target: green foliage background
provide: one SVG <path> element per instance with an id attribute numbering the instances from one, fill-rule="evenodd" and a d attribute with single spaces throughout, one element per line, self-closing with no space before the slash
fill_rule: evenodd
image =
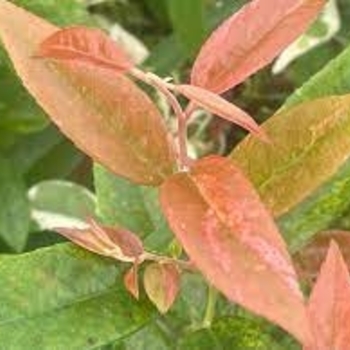
<path id="1" fill-rule="evenodd" d="M 27 190 L 45 180 L 55 179 L 77 183 L 97 195 L 93 214 L 109 224 L 119 224 L 137 232 L 145 239 L 146 246 L 154 250 L 171 252 L 172 236 L 160 211 L 155 190 L 133 185 L 112 175 L 98 165 L 94 165 L 51 125 L 44 113 L 27 93 L 16 76 L 5 52 L 1 48 L 0 53 L 0 329 L 0 350 L 121 349 L 126 350 L 211 349 L 299 349 L 292 339 L 284 333 L 220 298 L 213 326 L 208 329 L 201 329 L 200 324 L 205 310 L 207 286 L 200 276 L 185 276 L 181 295 L 169 314 L 160 317 L 146 299 L 136 303 L 125 291 L 121 281 L 125 266 L 87 253 L 66 243 L 48 228 L 38 225 L 32 213 L 37 209 Z M 202 42 L 217 24 L 241 7 L 247 1 L 241 0 L 108 0 L 103 1 L 43 0 L 15 0 L 13 2 L 61 26 L 80 24 L 109 27 L 118 22 L 148 46 L 150 55 L 143 65 L 161 75 L 172 75 L 176 79 L 187 79 L 190 65 Z M 228 99 L 249 111 L 260 122 L 264 121 L 282 106 L 287 107 L 319 97 L 350 93 L 350 0 L 338 0 L 343 27 L 332 40 L 298 59 L 282 75 L 272 76 L 270 67 L 260 72 L 233 92 L 227 94 Z M 305 235 L 311 236 L 319 230 L 329 227 L 348 228 L 346 194 L 330 193 L 336 179 L 332 177 L 311 196 L 313 213 L 319 211 L 324 199 L 338 201 L 331 211 L 327 207 L 312 223 L 302 210 L 309 202 L 301 203 L 278 222 L 284 232 L 292 227 L 302 228 L 307 217 L 308 223 Z M 194 126 L 194 135 L 198 129 L 205 129 L 199 134 L 206 152 L 217 151 L 217 144 L 208 137 L 224 138 L 222 152 L 227 155 L 243 136 L 241 131 L 210 119 L 206 127 L 202 128 L 204 122 Z M 42 206 L 55 214 L 61 214 L 56 203 L 68 201 L 57 186 L 56 193 L 46 197 Z M 84 206 L 84 198 L 78 197 L 71 212 L 63 214 L 74 217 L 78 206 Z M 350 178 L 348 172 L 339 175 Z"/>

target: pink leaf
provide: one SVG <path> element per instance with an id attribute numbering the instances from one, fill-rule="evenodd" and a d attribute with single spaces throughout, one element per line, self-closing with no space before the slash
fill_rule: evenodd
<path id="1" fill-rule="evenodd" d="M 179 85 L 175 86 L 175 90 L 182 94 L 199 106 L 225 119 L 238 125 L 251 132 L 263 140 L 268 142 L 268 137 L 264 131 L 247 113 L 220 97 L 220 96 L 209 91 L 192 85 Z"/>
<path id="2" fill-rule="evenodd" d="M 103 32 L 97 29 L 92 29 L 84 27 L 70 27 L 58 31 L 46 39 L 40 44 L 37 56 L 42 57 L 67 60 L 77 60 L 87 62 L 105 68 L 113 69 L 120 72 L 126 71 L 132 68 L 133 64 L 124 52 Z"/>
<path id="3" fill-rule="evenodd" d="M 193 66 L 191 77 L 191 83 L 217 93 L 221 93 L 237 85 L 261 68 L 268 64 L 284 49 L 306 30 L 315 19 L 325 3 L 325 0 L 252 0 L 239 11 L 223 23 L 209 38 L 202 48 Z"/>
<path id="4" fill-rule="evenodd" d="M 106 167 L 114 173 L 137 183 L 151 185 L 159 185 L 168 175 L 172 174 L 176 164 L 173 145 L 159 111 L 150 98 L 123 74 L 115 74 L 109 70 L 79 62 L 45 60 L 33 59 L 33 54 L 43 40 L 58 31 L 57 27 L 5 0 L 0 0 L 0 37 L 24 85 L 63 133 L 67 136 L 81 149 L 92 158 Z"/>
<path id="5" fill-rule="evenodd" d="M 144 252 L 143 246 L 141 240 L 133 233 L 125 229 L 102 226 L 90 219 L 90 227 L 85 229 L 65 228 L 56 228 L 55 230 L 76 244 L 95 253 L 113 258 L 121 261 L 130 262 L 134 262 L 138 260 L 142 261 L 142 255 Z"/>
<path id="6" fill-rule="evenodd" d="M 163 210 L 174 233 L 195 265 L 217 289 L 221 291 L 227 298 L 276 323 L 302 341 L 309 337 L 303 300 L 286 247 L 271 216 L 266 210 L 254 188 L 240 170 L 229 159 L 213 156 L 195 162 L 189 173 L 182 173 L 174 175 L 165 181 L 161 188 L 161 202 Z"/>
<path id="7" fill-rule="evenodd" d="M 136 262 L 126 273 L 124 276 L 124 284 L 129 293 L 136 299 L 138 300 L 139 298 L 139 293 L 138 274 L 138 265 Z"/>
<path id="8" fill-rule="evenodd" d="M 168 311 L 173 304 L 176 298 L 179 291 L 180 283 L 180 274 L 178 268 L 174 265 L 170 263 L 152 263 L 147 266 L 144 273 L 144 284 L 147 295 L 160 312 L 164 314 Z"/>
<path id="9" fill-rule="evenodd" d="M 320 274 L 310 298 L 308 308 L 311 327 L 313 334 L 313 345 L 304 347 L 305 350 L 329 350 L 333 349 L 340 350 L 348 350 L 350 343 L 350 285 L 349 274 L 346 266 L 338 247 L 336 243 L 332 242 L 325 262 L 322 266 Z"/>

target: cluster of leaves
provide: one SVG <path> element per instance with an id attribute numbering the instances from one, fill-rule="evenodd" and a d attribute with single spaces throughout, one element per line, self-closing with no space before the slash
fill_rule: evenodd
<path id="1" fill-rule="evenodd" d="M 321 263 L 305 265 L 308 256 L 321 244 L 317 241 L 304 251 L 299 251 L 305 242 L 347 208 L 350 199 L 343 197 L 350 185 L 347 160 L 349 152 L 350 95 L 327 97 L 282 110 L 260 127 L 245 111 L 218 96 L 236 86 L 270 62 L 308 27 L 325 4 L 324 0 L 285 0 L 273 4 L 268 0 L 253 0 L 220 25 L 203 45 L 194 63 L 189 84 L 177 84 L 137 68 L 125 53 L 101 31 L 82 27 L 59 28 L 5 0 L 0 3 L 0 36 L 24 85 L 63 133 L 91 158 L 125 180 L 117 179 L 114 185 L 129 188 L 134 197 L 126 199 L 134 204 L 142 199 L 143 207 L 131 223 L 123 224 L 123 204 L 112 203 L 104 210 L 118 210 L 118 226 L 103 226 L 91 218 L 83 228 L 56 228 L 58 232 L 82 247 L 108 258 L 103 260 L 66 246 L 53 247 L 18 257 L 3 257 L 0 275 L 6 286 L 1 293 L 4 305 L 3 322 L 14 336 L 9 340 L 5 331 L 0 333 L 0 338 L 12 348 L 24 343 L 35 348 L 37 309 L 58 311 L 46 316 L 44 328 L 51 335 L 40 339 L 42 349 L 58 344 L 67 348 L 96 347 L 123 337 L 149 321 L 153 313 L 147 303 L 132 303 L 120 288 L 121 270 L 109 258 L 133 264 L 124 275 L 124 286 L 136 299 L 140 298 L 138 276 L 140 265 L 144 265 L 143 278 L 145 291 L 161 313 L 167 312 L 175 301 L 185 272 L 199 272 L 230 301 L 238 304 L 278 325 L 295 337 L 308 350 L 346 349 L 350 341 L 350 332 L 345 326 L 350 316 L 350 289 L 347 269 L 336 244 L 332 243 L 308 302 L 300 291 L 296 273 L 281 231 L 291 251 L 296 253 L 297 266 L 301 275 L 314 275 Z M 187 154 L 186 134 L 189 117 L 200 107 L 249 131 L 251 135 L 236 147 L 228 158 L 213 156 L 194 161 Z M 347 91 L 347 83 L 323 84 L 324 92 L 313 89 L 343 67 L 349 52 L 342 55 L 287 102 L 287 106 L 316 97 Z M 164 95 L 177 118 L 177 134 L 175 138 L 169 134 L 159 111 L 150 98 L 132 80 L 148 84 Z M 159 240 L 171 231 L 182 246 L 170 256 L 152 250 L 161 246 Z M 30 306 L 19 303 L 29 284 L 33 290 L 43 282 L 43 290 Z M 23 276 L 19 287 L 9 272 L 29 266 L 32 273 Z M 103 319 L 91 334 L 91 318 Z M 178 100 L 178 94 L 190 101 L 184 110 Z M 210 327 L 212 317 L 210 308 L 203 324 Z M 69 330 L 61 325 L 76 322 L 77 326 Z M 330 239 L 326 239 L 322 253 L 325 257 Z M 105 170 L 96 167 L 96 175 L 105 176 Z M 28 344 L 28 330 L 33 330 L 34 335 Z M 184 339 L 183 349 L 194 340 Z M 158 196 L 165 219 L 158 210 Z M 182 247 L 190 260 L 182 259 Z M 53 336 L 55 326 L 63 330 Z M 337 240 L 339 233 L 329 236 Z M 146 235 L 145 243 L 139 239 Z"/>

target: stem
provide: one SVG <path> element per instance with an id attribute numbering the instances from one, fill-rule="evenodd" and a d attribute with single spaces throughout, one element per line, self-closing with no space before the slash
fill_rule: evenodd
<path id="1" fill-rule="evenodd" d="M 187 170 L 189 165 L 189 161 L 187 153 L 187 120 L 186 115 L 183 110 L 180 104 L 176 98 L 170 90 L 174 88 L 174 85 L 164 81 L 156 75 L 152 73 L 146 73 L 136 68 L 135 68 L 130 71 L 131 75 L 140 80 L 158 89 L 162 93 L 163 93 L 172 107 L 174 112 L 177 117 L 178 125 L 179 154 L 180 166 L 181 170 Z"/>
<path id="2" fill-rule="evenodd" d="M 218 297 L 218 293 L 216 289 L 211 285 L 208 285 L 208 297 L 207 302 L 206 309 L 202 325 L 204 329 L 205 328 L 210 328 L 210 327 L 215 316 L 216 305 Z"/>
<path id="3" fill-rule="evenodd" d="M 148 252 L 145 252 L 144 256 L 144 260 L 152 261 L 160 263 L 169 263 L 174 264 L 178 266 L 182 269 L 190 272 L 194 272 L 197 271 L 192 263 L 187 261 L 175 259 L 167 256 L 163 256 Z"/>

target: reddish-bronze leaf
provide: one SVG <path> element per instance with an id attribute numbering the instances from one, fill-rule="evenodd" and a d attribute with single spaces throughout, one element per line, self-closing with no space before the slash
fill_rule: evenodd
<path id="1" fill-rule="evenodd" d="M 265 0 L 252 0 L 239 11 L 223 23 L 209 38 L 202 48 L 196 60 L 192 70 L 191 79 L 192 84 L 205 88 L 217 93 L 221 93 L 239 84 L 252 74 L 269 63 L 285 48 L 307 29 L 325 4 L 326 0 L 281 0 L 277 1 Z"/>
<path id="2" fill-rule="evenodd" d="M 310 284 L 315 282 L 321 266 L 327 255 L 327 254 L 331 240 L 335 242 L 341 247 L 341 251 L 348 268 L 350 267 L 350 231 L 330 230 L 321 232 L 314 236 L 310 242 L 293 256 L 293 258 L 299 277 Z"/>
<path id="3" fill-rule="evenodd" d="M 322 266 L 321 271 L 310 298 L 308 308 L 311 327 L 313 335 L 313 345 L 304 347 L 305 350 L 348 350 L 350 345 L 350 277 L 347 268 L 336 243 L 332 242 L 326 260 Z"/>
<path id="4" fill-rule="evenodd" d="M 90 225 L 86 229 L 66 228 L 57 228 L 54 230 L 61 234 L 74 243 L 82 247 L 95 253 L 113 258 L 122 261 L 129 262 L 142 261 L 142 255 L 144 252 L 143 245 L 140 239 L 133 233 L 125 229 L 102 226 L 90 219 Z"/>
<path id="5" fill-rule="evenodd" d="M 178 268 L 174 265 L 170 263 L 150 263 L 146 268 L 144 274 L 144 284 L 145 290 L 148 296 L 153 303 L 161 313 L 166 313 L 170 308 L 173 304 L 176 298 L 179 291 L 180 285 L 180 274 Z"/>
<path id="6" fill-rule="evenodd" d="M 19 8 L 7 1 L 3 0 L 0 3 L 0 37 L 3 41 L 18 73 L 26 87 L 61 130 L 80 148 L 95 160 L 101 163 L 115 173 L 141 184 L 158 185 L 173 171 L 175 161 L 168 134 L 159 112 L 148 96 L 126 77 L 108 70 L 80 62 L 43 60 L 32 58 L 40 43 L 46 38 L 56 32 L 58 28 L 43 20 Z"/>
<path id="7" fill-rule="evenodd" d="M 134 298 L 138 300 L 139 298 L 139 292 L 138 273 L 138 265 L 136 262 L 126 273 L 124 276 L 124 283 L 125 287 L 128 291 Z"/>
<path id="8" fill-rule="evenodd" d="M 236 106 L 230 103 L 216 94 L 202 88 L 191 85 L 178 85 L 174 89 L 185 96 L 197 105 L 221 117 L 242 127 L 263 140 L 268 141 L 267 136 L 262 128 L 245 112 Z"/>
<path id="9" fill-rule="evenodd" d="M 188 173 L 176 174 L 165 181 L 161 188 L 161 199 L 162 207 L 172 229 L 196 267 L 201 271 L 212 284 L 230 299 L 278 324 L 303 342 L 308 336 L 304 303 L 286 247 L 271 216 L 265 208 L 255 190 L 241 171 L 229 159 L 213 156 L 197 161 Z"/>
<path id="10" fill-rule="evenodd" d="M 69 60 L 75 60 L 87 62 L 97 66 L 115 70 L 119 72 L 124 72 L 132 68 L 132 62 L 122 50 L 105 33 L 100 30 L 83 27 L 69 27 L 58 31 L 43 41 L 40 45 L 36 56 L 42 57 Z"/>

